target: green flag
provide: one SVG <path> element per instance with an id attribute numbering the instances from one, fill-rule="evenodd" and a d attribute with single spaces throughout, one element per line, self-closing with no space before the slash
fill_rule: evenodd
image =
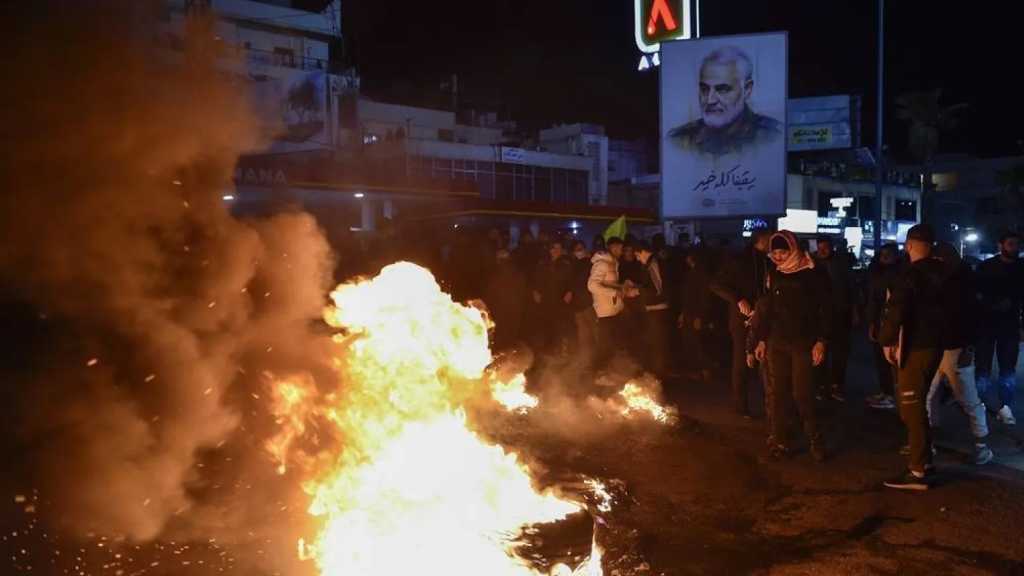
<path id="1" fill-rule="evenodd" d="M 620 239 L 624 239 L 627 233 L 627 224 L 625 215 L 622 215 L 610 224 L 604 232 L 603 237 L 606 243 L 611 237 L 616 237 Z"/>

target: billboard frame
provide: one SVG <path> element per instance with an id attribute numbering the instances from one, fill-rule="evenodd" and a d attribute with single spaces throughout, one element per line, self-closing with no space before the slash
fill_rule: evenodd
<path id="1" fill-rule="evenodd" d="M 663 221 L 680 220 L 740 220 L 757 217 L 766 218 L 777 218 L 785 215 L 788 201 L 788 111 L 789 89 L 789 34 L 787 30 L 767 32 L 713 36 L 706 36 L 675 40 L 671 42 L 687 42 L 736 38 L 749 38 L 763 36 L 782 36 L 785 50 L 782 119 L 783 127 L 782 166 L 783 164 L 782 202 L 778 212 L 760 213 L 751 213 L 705 216 L 665 216 L 666 185 L 665 172 L 665 152 L 663 127 L 664 121 L 664 105 L 661 88 L 664 82 L 665 66 L 659 66 L 658 77 L 658 135 L 660 183 L 660 200 L 658 210 L 659 219 Z"/>

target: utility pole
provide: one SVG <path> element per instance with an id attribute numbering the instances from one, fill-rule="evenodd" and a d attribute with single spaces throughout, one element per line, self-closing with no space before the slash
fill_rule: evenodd
<path id="1" fill-rule="evenodd" d="M 883 201 L 883 183 L 885 167 L 883 153 L 884 93 L 884 12 L 885 0 L 878 0 L 878 32 L 877 77 L 877 101 L 876 136 L 875 156 L 876 172 L 875 190 L 876 204 L 875 219 L 873 229 L 873 241 L 875 254 L 878 254 L 881 247 L 881 236 Z"/>

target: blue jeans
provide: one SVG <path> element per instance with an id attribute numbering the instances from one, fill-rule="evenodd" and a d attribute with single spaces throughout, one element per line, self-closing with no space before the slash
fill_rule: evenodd
<path id="1" fill-rule="evenodd" d="M 1014 392 L 1016 385 L 1016 367 L 1018 359 L 1020 346 L 1020 337 L 1019 332 L 1015 327 L 1014 330 L 1001 330 L 989 332 L 982 335 L 976 348 L 976 356 L 975 360 L 977 391 L 983 397 L 992 381 L 992 360 L 994 352 L 999 365 L 998 383 L 999 387 L 999 399 L 1004 406 L 1011 406 L 1014 399 Z"/>

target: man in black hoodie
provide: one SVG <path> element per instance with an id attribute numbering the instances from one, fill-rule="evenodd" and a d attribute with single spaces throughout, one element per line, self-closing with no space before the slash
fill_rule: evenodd
<path id="1" fill-rule="evenodd" d="M 932 255 L 935 236 L 931 227 L 920 223 L 909 229 L 905 245 L 910 261 L 894 284 L 884 315 L 879 338 L 887 359 L 897 367 L 897 401 L 900 415 L 907 429 L 909 444 L 908 472 L 899 478 L 884 483 L 887 487 L 906 490 L 927 490 L 931 483 L 930 474 L 932 470 L 932 441 L 926 406 L 926 395 L 943 353 L 946 322 L 944 306 L 944 265 Z"/>

